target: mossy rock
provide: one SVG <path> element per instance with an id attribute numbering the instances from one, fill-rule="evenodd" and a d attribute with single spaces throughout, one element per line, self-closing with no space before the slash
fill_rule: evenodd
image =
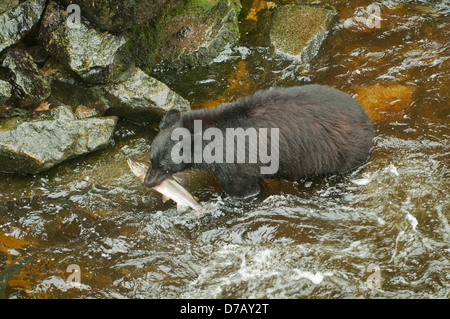
<path id="1" fill-rule="evenodd" d="M 298 60 L 305 64 L 309 63 L 318 52 L 321 45 L 324 40 L 333 20 L 336 15 L 334 11 L 317 6 L 301 5 L 282 5 L 276 9 L 273 15 L 272 24 L 270 31 L 270 38 L 271 44 L 274 48 L 276 53 Z"/>
<path id="2" fill-rule="evenodd" d="M 79 5 L 81 13 L 98 29 L 114 33 L 120 33 L 126 30 L 130 29 L 147 22 L 158 14 L 160 8 L 171 2 L 170 0 L 94 0 L 60 0 L 60 2 L 67 6 L 72 3 Z"/>
<path id="3" fill-rule="evenodd" d="M 238 15 L 241 6 L 238 0 L 192 0 L 190 1 L 176 1 L 173 6 L 161 9 L 159 14 L 148 23 L 137 27 L 132 31 L 128 32 L 130 49 L 134 63 L 147 72 L 151 72 L 156 65 L 160 68 L 181 68 L 187 66 L 207 65 L 228 45 L 234 45 L 239 38 Z"/>

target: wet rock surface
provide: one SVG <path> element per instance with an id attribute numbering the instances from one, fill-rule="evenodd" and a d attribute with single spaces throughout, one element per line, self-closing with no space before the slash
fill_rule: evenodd
<path id="1" fill-rule="evenodd" d="M 336 13 L 331 10 L 315 6 L 301 5 L 284 5 L 277 8 L 273 16 L 270 32 L 270 41 L 276 52 L 289 57 L 297 59 L 306 64 L 317 54 L 320 47 L 326 36 L 326 32 L 329 28 Z"/>
<path id="2" fill-rule="evenodd" d="M 115 83 L 100 85 L 94 85 L 85 83 L 76 78 L 78 77 L 68 70 L 61 69 L 56 61 L 50 61 L 43 69 L 50 79 L 52 84 L 52 93 L 49 100 L 55 103 L 61 103 L 76 106 L 81 105 L 94 110 L 100 114 L 105 114 L 116 115 L 128 119 L 149 122 L 159 122 L 163 113 L 171 108 L 176 108 L 184 111 L 190 109 L 189 102 L 172 90 L 165 84 L 158 80 L 150 76 L 138 68 L 131 68 L 122 74 Z"/>
<path id="3" fill-rule="evenodd" d="M 19 1 L 9 1 L 9 0 L 0 4 L 0 52 L 6 48 L 16 43 L 34 27 L 38 22 L 45 8 L 46 0 L 29 0 L 17 5 Z"/>
<path id="4" fill-rule="evenodd" d="M 2 63 L 3 67 L 8 70 L 11 75 L 12 91 L 11 90 L 12 98 L 19 106 L 26 107 L 32 107 L 44 100 L 50 95 L 51 91 L 50 84 L 40 71 L 29 54 L 25 51 L 18 49 L 14 50 L 11 50 L 6 53 Z"/>
<path id="5" fill-rule="evenodd" d="M 148 75 L 138 68 L 134 68 L 129 70 L 120 78 L 120 82 L 93 89 L 100 90 L 101 98 L 108 113 L 117 115 L 131 119 L 135 119 L 143 116 L 148 119 L 153 118 L 156 123 L 164 112 L 174 108 L 184 111 L 189 110 L 189 103 L 183 98 L 172 90 L 165 84 Z"/>
<path id="6" fill-rule="evenodd" d="M 1 105 L 7 101 L 11 96 L 11 90 L 12 86 L 8 82 L 0 80 L 0 105 Z"/>
<path id="7" fill-rule="evenodd" d="M 108 144 L 117 122 L 117 117 L 87 118 L 89 119 L 76 120 L 71 108 L 67 106 L 61 106 L 52 110 L 49 115 L 43 118 L 15 118 L 0 120 L 0 163 L 1 171 L 10 172 L 37 173 L 57 165 L 67 159 L 100 149 Z"/>
<path id="8" fill-rule="evenodd" d="M 113 81 L 114 77 L 124 70 L 123 62 L 121 57 L 120 50 L 124 47 L 126 40 L 124 36 L 107 33 L 98 31 L 90 26 L 86 20 L 82 19 L 77 28 L 67 23 L 68 19 L 67 12 L 60 6 L 55 3 L 50 3 L 47 8 L 41 23 L 39 34 L 40 43 L 63 64 L 75 72 L 86 81 L 90 83 L 107 83 Z"/>

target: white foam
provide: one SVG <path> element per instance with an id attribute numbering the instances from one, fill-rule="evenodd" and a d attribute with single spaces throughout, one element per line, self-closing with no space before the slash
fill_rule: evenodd
<path id="1" fill-rule="evenodd" d="M 416 218 L 409 213 L 407 213 L 406 218 L 413 228 L 413 230 L 415 230 L 418 224 L 418 222 Z"/>
<path id="2" fill-rule="evenodd" d="M 297 280 L 302 278 L 310 280 L 312 283 L 316 284 L 320 284 L 323 280 L 324 278 L 328 276 L 332 276 L 334 274 L 331 272 L 324 272 L 326 273 L 316 272 L 315 274 L 309 271 L 301 271 L 297 269 L 294 269 L 294 270 L 297 274 Z"/>
<path id="3" fill-rule="evenodd" d="M 360 178 L 362 179 L 358 179 L 352 180 L 353 183 L 360 186 L 367 185 L 371 180 L 368 178 Z"/>

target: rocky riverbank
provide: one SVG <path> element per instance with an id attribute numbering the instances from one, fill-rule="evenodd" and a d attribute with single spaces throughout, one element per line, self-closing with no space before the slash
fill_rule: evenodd
<path id="1" fill-rule="evenodd" d="M 241 9 L 240 0 L 150 0 L 130 1 L 99 0 L 94 2 L 83 0 L 7 0 L 0 8 L 0 171 L 11 172 L 37 173 L 70 158 L 91 152 L 105 146 L 112 136 L 118 117 L 142 123 L 157 123 L 166 110 L 173 108 L 190 110 L 190 102 L 153 76 L 153 70 L 185 70 L 213 63 L 221 53 L 236 45 L 241 37 L 238 19 Z M 290 4 L 279 4 L 269 11 L 273 20 L 263 32 L 274 52 L 307 63 L 313 58 L 325 37 L 333 14 L 332 10 L 314 6 Z M 256 18 L 257 13 L 254 9 L 252 15 Z M 263 1 L 267 9 L 269 3 Z"/>

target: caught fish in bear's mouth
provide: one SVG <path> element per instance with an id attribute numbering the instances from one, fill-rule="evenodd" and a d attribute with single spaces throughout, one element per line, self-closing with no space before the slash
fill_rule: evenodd
<path id="1" fill-rule="evenodd" d="M 189 207 L 193 209 L 197 218 L 202 217 L 204 212 L 203 206 L 183 187 L 174 179 L 177 177 L 168 177 L 152 188 L 163 195 L 162 199 L 164 203 L 169 199 L 171 199 L 177 203 L 177 210 L 184 209 L 185 207 Z M 146 163 L 132 160 L 133 159 L 128 159 L 127 162 L 133 174 L 143 181 L 145 180 L 146 173 L 149 169 L 150 165 Z"/>

